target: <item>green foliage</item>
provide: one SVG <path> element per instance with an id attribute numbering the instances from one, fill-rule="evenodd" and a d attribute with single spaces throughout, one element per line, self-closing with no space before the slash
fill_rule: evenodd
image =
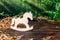
<path id="1" fill-rule="evenodd" d="M 53 20 L 60 21 L 60 0 L 0 0 L 0 15 L 3 16 L 20 16 L 18 15 L 27 11 L 32 11 L 34 17 L 36 17 L 36 18 L 40 16 L 47 17 L 49 19 Z"/>

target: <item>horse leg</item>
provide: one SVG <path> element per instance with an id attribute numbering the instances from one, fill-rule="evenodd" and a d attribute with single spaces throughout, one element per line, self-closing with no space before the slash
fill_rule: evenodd
<path id="1" fill-rule="evenodd" d="M 29 28 L 29 26 L 26 22 L 25 26 L 26 24 L 26 28 Z"/>
<path id="2" fill-rule="evenodd" d="M 15 23 L 14 27 L 17 28 L 18 23 Z"/>
<path id="3" fill-rule="evenodd" d="M 13 25 L 15 21 L 15 18 L 13 18 L 11 22 L 11 25 Z"/>
<path id="4" fill-rule="evenodd" d="M 29 26 L 30 25 L 26 24 L 25 23 L 27 31 L 30 30 L 34 29 L 33 28 L 33 26 L 29 27 Z"/>

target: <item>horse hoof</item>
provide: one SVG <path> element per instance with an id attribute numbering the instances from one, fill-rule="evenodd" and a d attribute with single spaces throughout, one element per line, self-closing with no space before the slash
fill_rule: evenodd
<path id="1" fill-rule="evenodd" d="M 33 26 L 29 27 L 29 30 L 32 30 L 33 28 Z"/>

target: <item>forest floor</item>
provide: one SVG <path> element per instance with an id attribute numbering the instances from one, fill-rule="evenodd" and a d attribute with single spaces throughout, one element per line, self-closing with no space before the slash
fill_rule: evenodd
<path id="1" fill-rule="evenodd" d="M 0 40 L 2 39 L 5 40 L 3 39 L 8 40 L 60 40 L 60 22 L 52 21 L 44 20 L 40 20 L 36 21 L 38 20 L 32 20 L 34 21 L 29 21 L 29 25 L 31 26 L 32 24 L 34 27 L 34 29 L 30 31 L 24 32 L 16 31 L 11 29 L 5 30 L 1 30 L 0 33 Z"/>

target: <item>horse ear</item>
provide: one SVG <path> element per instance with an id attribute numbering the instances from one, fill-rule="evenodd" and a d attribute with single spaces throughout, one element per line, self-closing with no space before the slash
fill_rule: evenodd
<path id="1" fill-rule="evenodd" d="M 32 11 L 28 12 L 31 13 L 31 12 Z"/>

